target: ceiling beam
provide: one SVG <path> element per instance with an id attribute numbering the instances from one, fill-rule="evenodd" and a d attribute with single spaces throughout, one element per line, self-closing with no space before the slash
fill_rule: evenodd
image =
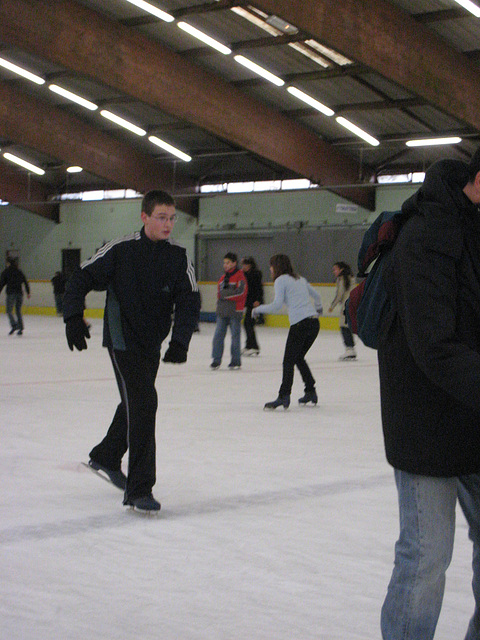
<path id="1" fill-rule="evenodd" d="M 477 66 L 464 55 L 452 47 L 433 31 L 417 21 L 414 17 L 383 0 L 344 1 L 332 0 L 255 0 L 254 4 L 267 13 L 277 15 L 300 29 L 309 31 L 314 38 L 360 64 L 365 65 L 440 108 L 444 111 L 480 130 L 480 76 Z M 422 52 L 428 52 L 428 56 L 419 54 L 419 42 Z"/>
<path id="2" fill-rule="evenodd" d="M 172 167 L 163 167 L 151 157 L 138 151 L 132 146 L 115 139 L 70 113 L 22 92 L 10 84 L 0 82 L 0 135 L 17 143 L 39 150 L 64 162 L 66 166 L 72 164 L 79 165 L 88 172 L 108 180 L 124 188 L 131 188 L 143 193 L 149 189 L 160 188 L 171 191 L 175 181 Z M 175 185 L 185 191 L 188 185 Z"/>
<path id="3" fill-rule="evenodd" d="M 39 215 L 55 222 L 59 222 L 59 204 L 55 203 L 48 203 L 47 200 L 50 194 L 47 188 L 40 182 L 33 179 L 27 171 L 16 170 L 10 165 L 2 160 L 0 163 L 0 199 L 13 205 Z"/>
<path id="4" fill-rule="evenodd" d="M 193 64 L 161 44 L 71 0 L 52 2 L 48 0 L 1 0 L 0 5 L 0 39 L 9 45 L 19 47 L 115 88 L 136 98 L 141 101 L 188 121 L 218 136 L 287 168 L 317 183 L 330 186 L 358 183 L 362 178 L 362 168 L 355 160 L 332 147 L 304 126 L 290 120 L 284 115 L 238 90 L 229 83 Z M 347 197 L 370 209 L 374 207 L 374 189 L 359 189 L 357 194 L 349 188 Z"/>

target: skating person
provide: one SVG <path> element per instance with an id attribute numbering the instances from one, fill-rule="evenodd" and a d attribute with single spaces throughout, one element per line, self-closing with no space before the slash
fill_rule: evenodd
<path id="1" fill-rule="evenodd" d="M 473 546 L 473 590 L 475 609 L 464 640 L 478 640 L 480 636 L 480 227 L 480 148 L 468 164 L 455 160 L 441 160 L 428 168 L 422 187 L 401 206 L 406 219 L 385 265 L 384 280 L 392 307 L 380 333 L 378 347 L 382 419 L 387 460 L 393 466 L 398 494 L 400 533 L 395 549 L 395 562 L 381 617 L 383 640 L 433 640 L 442 604 L 446 572 L 453 553 L 457 497 L 467 522 Z"/>
<path id="2" fill-rule="evenodd" d="M 315 388 L 315 380 L 305 359 L 306 354 L 314 342 L 319 332 L 319 322 L 318 317 L 322 312 L 322 305 L 320 296 L 305 278 L 301 277 L 294 272 L 289 256 L 282 254 L 276 254 L 270 258 L 270 271 L 274 281 L 275 295 L 274 301 L 270 304 L 256 305 L 253 311 L 253 315 L 278 312 L 285 304 L 288 309 L 290 327 L 285 348 L 283 363 L 283 376 L 277 399 L 265 404 L 264 409 L 276 409 L 279 405 L 287 409 L 290 404 L 291 389 L 293 384 L 295 365 L 299 370 L 305 386 L 304 396 L 299 399 L 299 403 L 304 405 L 310 402 L 317 405 L 318 399 Z"/>
<path id="3" fill-rule="evenodd" d="M 68 345 L 80 351 L 87 348 L 86 338 L 90 337 L 83 315 L 86 294 L 93 289 L 107 291 L 104 319 L 103 345 L 108 348 L 120 393 L 121 400 L 106 436 L 90 453 L 90 464 L 93 469 L 103 471 L 116 485 L 125 490 L 123 503 L 141 511 L 158 511 L 160 506 L 151 493 L 156 480 L 155 425 L 157 402 L 155 382 L 160 359 L 160 347 L 170 331 L 173 310 L 175 319 L 170 343 L 162 361 L 173 363 L 185 363 L 191 337 L 197 323 L 199 311 L 199 297 L 193 269 L 184 249 L 171 241 L 170 236 L 176 219 L 174 201 L 168 193 L 154 190 L 147 193 L 142 202 L 141 217 L 144 227 L 129 236 L 108 242 L 72 276 L 67 284 L 64 300 L 64 315 Z M 126 479 L 121 470 L 121 461 L 128 448 L 128 474 Z"/>
<path id="4" fill-rule="evenodd" d="M 255 306 L 263 303 L 263 297 L 262 274 L 258 269 L 253 257 L 247 257 L 242 260 L 241 267 L 247 280 L 248 288 L 245 307 L 244 322 L 244 327 L 246 335 L 246 342 L 245 347 L 242 351 L 242 355 L 253 356 L 259 355 L 260 351 L 254 328 L 255 320 L 252 316 L 252 310 Z"/>
<path id="5" fill-rule="evenodd" d="M 228 366 L 232 369 L 239 369 L 241 365 L 241 350 L 240 346 L 241 334 L 241 323 L 247 295 L 247 282 L 242 270 L 237 267 L 237 255 L 229 251 L 224 257 L 223 264 L 224 273 L 218 281 L 217 290 L 216 325 L 212 346 L 212 358 L 211 369 L 218 369 L 221 364 L 227 327 L 230 326 L 231 336 L 231 360 Z"/>
<path id="6" fill-rule="evenodd" d="M 9 320 L 11 328 L 8 335 L 11 335 L 17 331 L 17 335 L 23 335 L 24 325 L 21 310 L 23 302 L 23 293 L 22 284 L 25 289 L 28 298 L 30 298 L 30 290 L 28 282 L 24 274 L 18 267 L 17 259 L 9 257 L 7 261 L 8 266 L 2 273 L 0 277 L 0 293 L 6 285 L 6 310 Z M 15 309 L 16 318 L 14 314 Z"/>
<path id="7" fill-rule="evenodd" d="M 335 296 L 328 310 L 330 314 L 337 305 L 341 305 L 340 322 L 340 328 L 345 348 L 345 353 L 338 359 L 347 361 L 356 359 L 355 345 L 352 333 L 345 320 L 345 305 L 350 293 L 352 286 L 354 282 L 353 277 L 353 273 L 350 266 L 342 260 L 334 264 L 332 269 L 336 280 L 336 291 Z"/>
<path id="8" fill-rule="evenodd" d="M 65 277 L 60 271 L 56 271 L 55 275 L 52 277 L 51 281 L 53 288 L 56 309 L 57 315 L 63 315 L 63 299 L 65 291 L 66 281 Z"/>

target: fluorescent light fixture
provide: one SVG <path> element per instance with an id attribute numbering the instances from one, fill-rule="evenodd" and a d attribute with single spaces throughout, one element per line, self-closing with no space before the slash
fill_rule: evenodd
<path id="1" fill-rule="evenodd" d="M 282 190 L 304 189 L 308 189 L 312 186 L 310 180 L 301 178 L 299 179 L 290 179 L 282 180 Z"/>
<path id="2" fill-rule="evenodd" d="M 231 53 L 231 49 L 187 23 L 185 22 L 178 22 L 177 25 L 179 28 L 223 54 L 227 55 Z"/>
<path id="3" fill-rule="evenodd" d="M 174 17 L 151 4 L 142 0 L 124 0 L 127 2 L 153 15 L 166 22 L 174 22 Z"/>
<path id="4" fill-rule="evenodd" d="M 100 115 L 126 129 L 140 136 L 144 136 L 147 132 L 143 129 L 116 115 L 106 110 L 100 111 Z"/>
<path id="5" fill-rule="evenodd" d="M 55 84 L 50 84 L 48 88 L 52 91 L 71 101 L 80 105 L 92 111 L 97 110 L 98 106 L 90 101 L 85 99 L 78 95 Z"/>
<path id="6" fill-rule="evenodd" d="M 372 136 L 364 131 L 360 128 L 346 119 L 342 117 L 337 117 L 336 120 L 339 124 L 349 130 L 353 133 L 373 146 L 377 146 L 381 143 Z"/>
<path id="7" fill-rule="evenodd" d="M 351 60 L 343 56 L 337 52 L 323 45 L 312 39 L 305 40 L 305 44 L 322 54 L 324 56 L 337 63 L 338 65 L 343 66 L 352 64 Z"/>
<path id="8" fill-rule="evenodd" d="M 259 65 L 241 55 L 237 55 L 233 57 L 237 62 L 248 68 L 260 76 L 264 78 L 277 86 L 282 86 L 286 83 L 282 79 L 276 76 Z"/>
<path id="9" fill-rule="evenodd" d="M 46 171 L 22 159 L 15 155 L 8 152 L 5 152 L 3 155 L 5 159 L 6 159 L 38 175 L 44 175 Z"/>
<path id="10" fill-rule="evenodd" d="M 149 136 L 149 141 L 158 146 L 162 148 L 173 155 L 189 163 L 192 159 L 192 157 L 169 144 L 159 138 L 155 136 Z"/>
<path id="11" fill-rule="evenodd" d="M 459 137 L 446 137 L 442 138 L 437 138 L 425 139 L 411 140 L 406 142 L 406 146 L 410 147 L 429 146 L 443 145 L 456 144 L 463 140 Z"/>
<path id="12" fill-rule="evenodd" d="M 477 17 L 480 17 L 480 7 L 469 0 L 455 0 L 455 2 L 463 7 L 472 14 Z"/>
<path id="13" fill-rule="evenodd" d="M 22 68 L 17 65 L 12 63 L 5 59 L 0 57 L 0 66 L 1 66 L 39 85 L 46 83 L 44 79 Z"/>
<path id="14" fill-rule="evenodd" d="M 334 116 L 334 111 L 321 103 L 307 94 L 306 94 L 295 87 L 289 86 L 287 89 L 288 92 L 299 99 L 315 109 L 328 116 Z"/>
<path id="15" fill-rule="evenodd" d="M 78 173 L 79 173 L 83 171 L 82 167 L 78 166 L 70 166 L 65 170 L 69 173 L 73 173 L 71 174 Z"/>

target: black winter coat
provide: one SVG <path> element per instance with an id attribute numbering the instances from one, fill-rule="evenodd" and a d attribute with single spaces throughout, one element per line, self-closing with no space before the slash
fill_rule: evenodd
<path id="1" fill-rule="evenodd" d="M 192 265 L 187 257 L 185 249 L 166 240 L 154 242 L 147 238 L 143 229 L 139 232 L 107 243 L 90 259 L 83 263 L 68 281 L 64 298 L 64 319 L 83 314 L 86 294 L 92 290 L 107 290 L 104 319 L 103 345 L 120 350 L 138 351 L 149 357 L 157 356 L 162 342 L 170 331 L 173 310 L 175 315 L 172 339 L 188 348 L 192 334 L 197 325 L 200 306 L 200 299 Z"/>
<path id="2" fill-rule="evenodd" d="M 244 272 L 247 282 L 248 286 L 246 302 L 246 307 L 253 307 L 253 304 L 256 300 L 262 304 L 264 299 L 263 295 L 262 274 L 260 270 L 251 268 L 250 270 Z"/>
<path id="3" fill-rule="evenodd" d="M 28 295 L 30 291 L 29 285 L 23 272 L 15 265 L 11 265 L 2 272 L 0 279 L 0 292 L 6 284 L 6 291 L 7 295 L 16 294 L 22 294 L 22 284 L 24 285 Z"/>
<path id="4" fill-rule="evenodd" d="M 462 192 L 468 178 L 465 163 L 448 160 L 435 163 L 428 171 L 424 183 L 417 193 L 404 203 L 402 211 L 410 216 L 402 229 L 389 259 L 385 277 L 385 282 L 393 303 L 393 309 L 380 337 L 378 352 L 381 392 L 382 419 L 387 459 L 394 468 L 417 474 L 448 477 L 480 472 L 480 212 Z"/>

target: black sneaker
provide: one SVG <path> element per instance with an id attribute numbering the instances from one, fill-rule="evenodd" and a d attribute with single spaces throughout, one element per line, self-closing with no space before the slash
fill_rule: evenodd
<path id="1" fill-rule="evenodd" d="M 133 499 L 125 498 L 123 504 L 126 506 L 130 506 L 136 511 L 147 513 L 152 513 L 160 511 L 161 507 L 160 503 L 154 498 L 152 494 Z"/>
<path id="2" fill-rule="evenodd" d="M 17 329 L 18 328 L 14 327 L 9 331 L 9 334 L 7 335 L 12 335 Z"/>
<path id="3" fill-rule="evenodd" d="M 124 473 L 120 470 L 113 470 L 103 466 L 92 459 L 90 459 L 88 464 L 94 471 L 106 479 L 107 479 L 118 488 L 125 492 L 126 487 L 127 479 Z"/>

